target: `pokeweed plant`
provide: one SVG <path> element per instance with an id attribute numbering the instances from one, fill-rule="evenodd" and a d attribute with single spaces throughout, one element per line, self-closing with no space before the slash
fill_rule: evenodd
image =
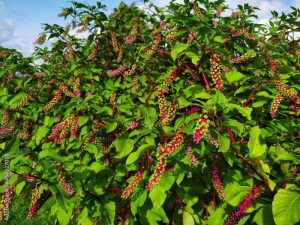
<path id="1" fill-rule="evenodd" d="M 9 161 L 6 170 L 1 168 L 1 197 L 0 220 L 4 219 L 8 213 L 10 200 L 26 190 L 32 190 L 32 200 L 28 199 L 28 221 L 37 214 L 45 202 L 52 197 L 56 200 L 49 213 L 61 224 L 232 224 L 295 224 L 300 221 L 299 156 L 300 130 L 298 125 L 300 48 L 299 39 L 299 9 L 292 7 L 289 14 L 272 12 L 273 17 L 267 25 L 257 23 L 256 8 L 247 4 L 241 5 L 229 15 L 223 12 L 229 8 L 224 0 L 211 1 L 205 0 L 185 1 L 181 4 L 171 1 L 168 6 L 160 8 L 147 1 L 143 2 L 144 10 L 134 4 L 128 5 L 122 3 L 109 16 L 105 12 L 105 6 L 99 2 L 94 6 L 73 1 L 58 15 L 72 22 L 64 27 L 54 24 L 44 24 L 44 30 L 35 42 L 37 46 L 32 57 L 26 58 L 14 50 L 0 48 L 1 83 L 0 96 L 1 107 L 0 154 L 3 163 Z M 80 38 L 76 33 L 81 33 L 86 38 Z"/>

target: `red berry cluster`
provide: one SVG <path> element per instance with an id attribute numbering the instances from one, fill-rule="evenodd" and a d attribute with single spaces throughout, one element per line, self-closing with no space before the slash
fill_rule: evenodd
<path id="1" fill-rule="evenodd" d="M 200 20 L 203 20 L 204 19 L 204 15 L 203 15 L 199 6 L 197 6 L 199 5 L 195 3 L 193 8 L 196 15 Z"/>
<path id="2" fill-rule="evenodd" d="M 48 112 L 59 100 L 61 98 L 61 94 L 62 90 L 60 89 L 58 89 L 54 97 L 44 108 L 44 112 Z"/>
<path id="3" fill-rule="evenodd" d="M 34 43 L 35 44 L 40 45 L 44 43 L 45 43 L 46 38 L 46 34 L 44 33 L 43 33 L 38 37 L 39 38 L 35 40 Z"/>
<path id="4" fill-rule="evenodd" d="M 75 191 L 72 185 L 67 182 L 66 183 L 64 172 L 63 173 L 64 169 L 63 164 L 57 163 L 59 162 L 54 162 L 55 167 L 56 166 L 58 173 L 58 181 L 60 185 L 65 191 L 71 195 L 74 195 L 75 193 Z"/>
<path id="5" fill-rule="evenodd" d="M 109 70 L 105 73 L 107 73 L 107 75 L 118 76 L 122 74 L 123 74 L 126 69 L 126 67 L 123 63 L 120 67 L 114 70 Z"/>
<path id="6" fill-rule="evenodd" d="M 259 187 L 258 187 L 255 185 L 254 185 L 251 190 L 242 200 L 237 207 L 236 210 L 229 215 L 224 223 L 224 225 L 233 225 L 238 223 L 239 221 L 243 216 L 245 212 L 251 205 L 253 200 L 254 200 L 261 194 L 259 193 L 262 188 L 261 186 Z"/>
<path id="7" fill-rule="evenodd" d="M 125 44 L 133 44 L 131 43 L 135 42 L 136 38 L 136 36 L 134 35 L 128 35 L 125 40 Z"/>
<path id="8" fill-rule="evenodd" d="M 141 179 L 143 174 L 143 169 L 139 169 L 135 175 L 133 179 L 126 188 L 122 194 L 121 198 L 123 199 L 127 199 L 129 196 L 134 190 L 137 185 Z"/>
<path id="9" fill-rule="evenodd" d="M 137 65 L 135 63 L 130 70 L 126 71 L 125 72 L 123 76 L 125 78 L 132 75 L 136 70 L 137 69 Z"/>
<path id="10" fill-rule="evenodd" d="M 214 187 L 217 192 L 219 197 L 221 200 L 225 200 L 225 192 L 224 192 L 222 184 L 219 178 L 219 172 L 217 167 L 214 162 L 212 163 L 211 178 L 212 182 Z"/>
<path id="11" fill-rule="evenodd" d="M 270 112 L 271 116 L 271 118 L 274 118 L 276 114 L 277 108 L 278 110 L 279 105 L 283 98 L 281 94 L 280 93 L 276 95 L 271 104 Z"/>
<path id="12" fill-rule="evenodd" d="M 44 190 L 40 197 L 39 197 L 35 203 L 36 204 L 32 204 L 26 219 L 29 220 L 30 220 L 44 204 L 52 195 L 52 192 L 49 190 Z"/>
<path id="13" fill-rule="evenodd" d="M 9 208 L 9 206 L 14 189 L 12 186 L 8 186 L 5 190 L 1 200 L 0 207 L 0 222 L 2 221 L 4 217 L 6 217 L 9 213 L 8 214 Z"/>
<path id="14" fill-rule="evenodd" d="M 89 61 L 95 58 L 98 52 L 99 43 L 100 42 L 96 41 L 93 48 L 93 52 L 88 56 L 87 60 Z"/>
<path id="15" fill-rule="evenodd" d="M 218 64 L 218 60 L 217 58 L 213 58 L 211 61 L 211 69 L 210 67 L 213 82 L 214 82 L 215 85 L 216 83 L 216 89 L 221 91 L 225 88 L 223 88 L 223 84 L 221 76 L 221 67 L 219 63 Z"/>
<path id="16" fill-rule="evenodd" d="M 246 61 L 250 58 L 250 54 L 246 53 L 242 55 L 242 56 L 234 58 L 233 58 L 229 61 L 233 64 L 236 64 L 241 63 Z"/>
<path id="17" fill-rule="evenodd" d="M 23 130 L 22 132 L 18 134 L 18 137 L 23 140 L 26 140 L 30 138 L 29 128 L 29 124 L 30 125 L 28 121 L 25 121 L 23 126 Z"/>
<path id="18" fill-rule="evenodd" d="M 7 126 L 9 119 L 9 115 L 7 111 L 3 111 L 2 120 L 1 128 L 0 133 L 1 134 L 7 134 L 10 132 L 7 130 Z"/>
<path id="19" fill-rule="evenodd" d="M 112 42 L 113 48 L 116 53 L 119 51 L 118 40 L 117 42 L 116 32 L 114 31 L 112 31 Z"/>
<path id="20" fill-rule="evenodd" d="M 185 148 L 185 152 L 188 158 L 188 159 L 193 166 L 197 166 L 199 164 L 199 160 L 198 162 L 197 158 L 194 154 L 192 149 L 190 145 L 190 141 L 189 140 L 186 144 Z"/>
<path id="21" fill-rule="evenodd" d="M 161 85 L 168 86 L 179 76 L 182 71 L 182 66 L 178 66 L 175 70 L 172 71 L 168 78 L 164 81 L 163 81 Z"/>
<path id="22" fill-rule="evenodd" d="M 297 94 L 293 93 L 294 92 L 285 85 L 278 79 L 275 81 L 276 87 L 281 95 L 287 97 L 291 98 L 292 99 L 297 98 Z"/>
<path id="23" fill-rule="evenodd" d="M 207 116 L 208 115 L 200 115 L 199 120 L 198 118 L 197 124 L 194 131 L 193 138 L 195 143 L 199 143 L 200 140 L 204 137 L 206 137 L 210 121 Z"/>

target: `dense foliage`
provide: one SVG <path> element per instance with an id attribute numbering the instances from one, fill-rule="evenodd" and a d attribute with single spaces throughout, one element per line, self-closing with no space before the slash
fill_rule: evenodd
<path id="1" fill-rule="evenodd" d="M 300 222 L 300 178 L 298 172 L 300 157 L 300 130 L 298 122 L 300 68 L 299 22 L 300 10 L 294 7 L 289 14 L 279 14 L 274 11 L 272 20 L 266 25 L 255 22 L 257 9 L 245 4 L 227 16 L 223 13 L 227 8 L 224 0 L 211 1 L 205 0 L 190 2 L 185 0 L 183 5 L 172 1 L 165 9 L 146 2 L 147 10 L 142 10 L 133 4 L 129 6 L 123 3 L 107 17 L 104 6 L 99 2 L 95 7 L 72 1 L 72 6 L 58 14 L 72 23 L 66 26 L 44 24 L 44 31 L 36 41 L 38 45 L 32 58 L 24 58 L 17 51 L 1 48 L 0 53 L 1 78 L 0 101 L 1 126 L 0 144 L 2 164 L 0 177 L 2 198 L 0 210 L 0 219 L 4 221 L 8 218 L 10 201 L 28 190 L 32 191 L 32 200 L 28 199 L 28 211 L 27 220 L 31 221 L 50 198 L 54 203 L 49 214 L 61 224 L 199 224 L 264 224 L 291 225 Z M 78 38 L 75 32 L 84 34 L 87 38 Z"/>

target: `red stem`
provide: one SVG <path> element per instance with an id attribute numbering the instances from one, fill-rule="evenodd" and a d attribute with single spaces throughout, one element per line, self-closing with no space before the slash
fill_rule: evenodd
<path id="1" fill-rule="evenodd" d="M 227 128 L 227 131 L 230 137 L 232 144 L 235 144 L 236 143 L 233 132 L 232 132 L 230 128 Z"/>
<path id="2" fill-rule="evenodd" d="M 234 152 L 236 156 L 240 161 L 244 163 L 259 177 L 265 185 L 268 185 L 268 180 L 267 180 L 259 173 L 257 171 L 251 163 L 242 156 L 239 153 L 235 147 L 231 144 L 231 146 L 230 144 L 231 148 Z"/>
<path id="3" fill-rule="evenodd" d="M 261 84 L 256 84 L 256 85 L 251 92 L 250 95 L 246 101 L 246 102 L 243 103 L 243 107 L 246 107 L 252 99 L 254 94 L 258 89 L 260 85 Z"/>

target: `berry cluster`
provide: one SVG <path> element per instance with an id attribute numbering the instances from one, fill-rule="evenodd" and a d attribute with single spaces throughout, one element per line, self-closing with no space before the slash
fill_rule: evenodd
<path id="1" fill-rule="evenodd" d="M 241 63 L 246 61 L 250 58 L 250 54 L 246 53 L 242 55 L 239 57 L 233 58 L 229 61 L 233 64 L 236 64 Z"/>
<path id="2" fill-rule="evenodd" d="M 71 195 L 74 195 L 75 193 L 75 191 L 72 185 L 67 182 L 66 183 L 65 176 L 63 171 L 64 169 L 63 164 L 57 163 L 59 162 L 54 162 L 55 167 L 56 166 L 58 173 L 58 181 L 60 185 L 65 191 Z"/>
<path id="3" fill-rule="evenodd" d="M 132 75 L 136 70 L 137 69 L 137 65 L 135 63 L 130 70 L 126 71 L 125 72 L 123 76 L 125 78 Z"/>
<path id="4" fill-rule="evenodd" d="M 169 42 L 175 39 L 177 35 L 178 31 L 176 30 L 174 30 L 170 32 L 166 37 L 166 41 Z"/>
<path id="5" fill-rule="evenodd" d="M 43 205 L 52 195 L 52 192 L 49 190 L 44 190 L 40 197 L 38 198 L 34 204 L 32 204 L 26 219 L 29 220 L 32 218 Z"/>
<path id="6" fill-rule="evenodd" d="M 279 93 L 278 93 L 273 100 L 271 104 L 270 112 L 271 116 L 271 118 L 274 118 L 279 105 L 283 98 L 281 94 Z"/>
<path id="7" fill-rule="evenodd" d="M 7 134 L 10 132 L 6 129 L 7 127 L 7 126 L 9 119 L 9 115 L 7 111 L 3 111 L 2 120 L 1 128 L 0 133 L 1 134 Z"/>
<path id="8" fill-rule="evenodd" d="M 135 129 L 139 124 L 139 122 L 137 121 L 132 121 L 131 123 L 127 125 L 127 131 L 130 130 Z"/>
<path id="9" fill-rule="evenodd" d="M 194 39 L 195 40 L 197 37 L 198 33 L 190 33 L 189 32 L 188 37 L 187 45 L 191 45 Z"/>
<path id="10" fill-rule="evenodd" d="M 146 51 L 145 54 L 150 56 L 154 54 L 154 53 L 157 49 L 160 42 L 161 38 L 159 35 L 154 41 L 149 50 Z"/>
<path id="11" fill-rule="evenodd" d="M 190 141 L 188 141 L 185 147 L 185 152 L 187 156 L 189 161 L 192 165 L 196 167 L 199 163 L 195 155 L 194 154 L 192 149 L 190 145 Z"/>
<path id="12" fill-rule="evenodd" d="M 193 8 L 196 15 L 200 20 L 203 20 L 204 19 L 204 15 L 203 15 L 199 6 L 197 5 L 199 4 L 194 4 L 194 7 Z"/>
<path id="13" fill-rule="evenodd" d="M 6 217 L 9 213 L 8 214 L 9 208 L 9 206 L 14 189 L 12 186 L 8 186 L 5 190 L 1 200 L 0 207 L 0 222 L 2 221 L 4 217 Z"/>
<path id="14" fill-rule="evenodd" d="M 59 100 L 61 98 L 61 94 L 62 90 L 60 89 L 58 89 L 54 97 L 44 108 L 44 112 L 48 112 Z"/>
<path id="15" fill-rule="evenodd" d="M 59 88 L 65 95 L 70 97 L 74 97 L 74 93 L 73 93 L 70 91 L 69 90 L 67 86 L 63 83 L 61 81 Z"/>
<path id="16" fill-rule="evenodd" d="M 221 200 L 225 200 L 225 192 L 224 192 L 222 184 L 219 178 L 219 172 L 217 167 L 213 161 L 212 165 L 211 176 L 212 183 L 214 187 L 217 192 L 219 197 Z"/>
<path id="17" fill-rule="evenodd" d="M 133 80 L 133 84 L 132 85 L 131 90 L 134 91 L 137 89 L 138 89 L 138 83 L 139 79 L 136 75 Z"/>
<path id="18" fill-rule="evenodd" d="M 157 163 L 153 174 L 151 176 L 148 183 L 147 183 L 145 187 L 147 190 L 151 189 L 154 185 L 158 184 L 159 181 L 162 175 L 165 171 L 166 163 L 167 163 L 166 158 L 160 158 Z"/>
<path id="19" fill-rule="evenodd" d="M 168 108 L 168 110 L 165 118 L 161 120 L 160 125 L 160 126 L 164 126 L 168 124 L 173 121 L 173 120 L 175 117 L 177 109 L 177 105 L 175 101 L 174 100 Z"/>
<path id="20" fill-rule="evenodd" d="M 41 44 L 45 43 L 46 38 L 46 34 L 44 33 L 42 33 L 34 42 L 33 44 L 41 45 Z"/>
<path id="21" fill-rule="evenodd" d="M 99 43 L 100 42 L 96 41 L 93 48 L 93 52 L 89 55 L 87 59 L 88 61 L 93 60 L 96 56 L 98 52 Z"/>
<path id="22" fill-rule="evenodd" d="M 76 138 L 77 130 L 78 130 L 78 126 L 79 116 L 77 115 L 75 116 L 74 117 L 71 128 L 71 133 L 70 137 L 72 138 Z"/>
<path id="23" fill-rule="evenodd" d="M 116 32 L 114 31 L 112 31 L 112 42 L 113 48 L 116 53 L 119 51 L 118 43 L 116 35 Z"/>
<path id="24" fill-rule="evenodd" d="M 122 74 L 123 74 L 126 69 L 126 67 L 123 63 L 120 67 L 114 70 L 109 70 L 105 73 L 107 73 L 107 75 L 118 76 Z"/>
<path id="25" fill-rule="evenodd" d="M 85 19 L 82 24 L 82 25 L 79 29 L 78 28 L 76 32 L 78 33 L 82 33 L 87 30 L 89 24 L 89 20 L 87 19 Z"/>
<path id="26" fill-rule="evenodd" d="M 224 225 L 231 225 L 238 224 L 239 221 L 243 216 L 245 212 L 251 205 L 253 200 L 260 195 L 259 191 L 263 188 L 261 187 L 256 187 L 256 185 L 254 185 L 251 190 L 242 200 L 237 207 L 236 210 L 229 215 L 224 223 Z"/>
<path id="27" fill-rule="evenodd" d="M 212 137 L 211 136 L 208 132 L 206 135 L 206 140 L 217 148 L 219 147 L 219 142 Z"/>
<path id="28" fill-rule="evenodd" d="M 34 75 L 38 77 L 42 77 L 46 76 L 46 73 L 44 72 L 35 72 L 35 74 Z"/>
<path id="29" fill-rule="evenodd" d="M 210 121 L 207 116 L 208 115 L 200 115 L 199 119 L 198 119 L 196 127 L 194 131 L 193 138 L 195 143 L 199 143 L 200 140 L 204 137 L 206 137 Z"/>
<path id="30" fill-rule="evenodd" d="M 134 190 L 137 185 L 141 179 L 143 174 L 143 169 L 139 169 L 135 175 L 133 179 L 126 188 L 122 194 L 121 198 L 125 200 L 125 198 L 126 200 L 129 196 Z"/>
<path id="31" fill-rule="evenodd" d="M 28 121 L 25 121 L 23 126 L 23 130 L 22 132 L 18 134 L 18 137 L 23 140 L 26 140 L 30 138 L 29 128 L 30 126 L 28 125 L 30 125 Z"/>
<path id="32" fill-rule="evenodd" d="M 114 139 L 116 138 L 119 133 L 120 135 L 121 130 L 117 127 L 114 131 L 107 133 L 105 138 L 104 143 L 103 152 L 107 152 Z"/>
<path id="33" fill-rule="evenodd" d="M 182 131 L 180 130 L 176 132 L 175 136 L 172 141 L 165 145 L 161 146 L 161 148 L 159 148 L 157 154 L 157 158 L 164 158 L 168 156 L 173 152 L 177 150 L 183 144 L 184 140 L 184 135 Z"/>
<path id="34" fill-rule="evenodd" d="M 280 95 L 291 98 L 292 99 L 297 98 L 297 94 L 293 93 L 293 91 L 287 87 L 287 86 L 282 83 L 281 82 L 281 81 L 277 79 L 275 82 L 276 86 L 276 87 L 278 90 L 280 94 Z"/>
<path id="35" fill-rule="evenodd" d="M 221 91 L 225 88 L 223 88 L 223 84 L 221 76 L 221 67 L 219 63 L 218 64 L 218 60 L 217 58 L 213 58 L 211 61 L 211 69 L 210 67 L 213 82 L 214 82 L 215 85 L 216 83 L 216 89 Z"/>
<path id="36" fill-rule="evenodd" d="M 134 35 L 128 35 L 125 40 L 125 44 L 131 44 L 136 40 L 136 36 Z"/>
<path id="37" fill-rule="evenodd" d="M 31 97 L 30 95 L 26 93 L 24 97 L 15 105 L 11 108 L 15 109 L 22 108 L 29 100 Z"/>
<path id="38" fill-rule="evenodd" d="M 158 88 L 158 95 L 159 111 L 159 116 L 162 120 L 166 118 L 167 118 L 167 111 L 166 102 L 164 94 L 166 92 L 165 90 L 160 88 L 159 90 Z"/>
<path id="39" fill-rule="evenodd" d="M 117 63 L 120 63 L 122 61 L 124 52 L 123 48 L 122 47 L 118 53 Z"/>

